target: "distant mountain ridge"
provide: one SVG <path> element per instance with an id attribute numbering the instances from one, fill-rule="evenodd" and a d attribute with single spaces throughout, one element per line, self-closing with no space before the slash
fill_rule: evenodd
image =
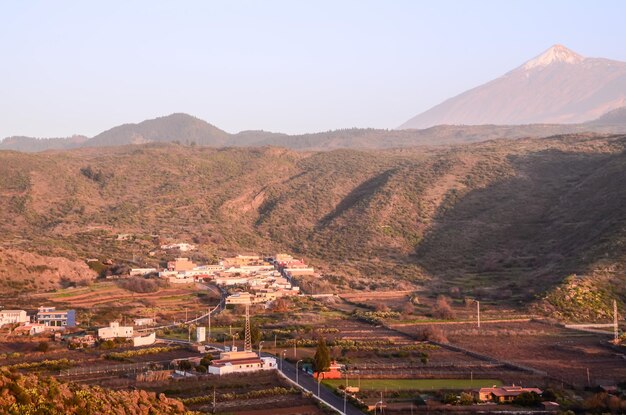
<path id="1" fill-rule="evenodd" d="M 555 45 L 542 54 L 498 78 L 462 93 L 414 117 L 399 127 L 401 129 L 421 129 L 443 124 L 460 125 L 476 125 L 489 124 L 504 125 L 582 123 L 593 120 L 614 109 L 626 106 L 626 63 L 600 58 L 586 58 L 560 45 Z"/>
<path id="2" fill-rule="evenodd" d="M 298 150 L 330 150 L 343 148 L 362 149 L 377 149 L 410 147 L 422 145 L 437 145 L 462 144 L 503 138 L 514 139 L 526 137 L 547 137 L 555 135 L 590 132 L 611 134 L 616 133 L 626 133 L 626 107 L 611 112 L 589 123 L 575 124 L 484 125 L 459 126 L 451 125 L 442 125 L 420 130 L 393 130 L 357 128 L 297 135 L 290 135 L 257 130 L 240 132 L 232 135 L 205 121 L 190 115 L 178 113 L 137 123 L 124 124 L 105 131 L 92 138 L 81 136 L 66 138 L 39 139 L 27 137 L 9 137 L 0 143 L 0 150 L 10 150 L 26 152 L 71 149 L 82 147 L 103 147 L 164 142 L 177 142 L 184 145 L 194 145 L 212 147 L 278 146 Z"/>
<path id="3" fill-rule="evenodd" d="M 10 150 L 26 152 L 35 152 L 53 149 L 69 149 L 79 147 L 89 139 L 87 136 L 76 135 L 75 136 L 63 138 L 39 138 L 20 136 L 14 136 L 5 138 L 4 140 L 0 142 L 0 150 Z"/>
<path id="4" fill-rule="evenodd" d="M 182 113 L 176 113 L 171 115 L 145 121 L 135 124 L 124 124 L 110 129 L 99 134 L 87 141 L 85 145 L 94 147 L 113 146 L 131 144 L 143 144 L 153 142 L 163 142 L 180 141 L 187 144 L 194 143 L 198 145 L 218 147 L 224 145 L 228 142 L 230 134 L 198 118 Z"/>

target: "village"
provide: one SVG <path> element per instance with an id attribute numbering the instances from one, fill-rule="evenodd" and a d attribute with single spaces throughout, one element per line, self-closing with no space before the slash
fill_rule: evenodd
<path id="1" fill-rule="evenodd" d="M 470 412 L 525 411 L 534 410 L 543 413 L 558 413 L 570 394 L 555 374 L 501 357 L 487 356 L 444 341 L 433 326 L 407 325 L 394 326 L 393 321 L 416 300 L 412 292 L 386 292 L 365 294 L 311 295 L 301 290 L 298 278 L 323 278 L 322 274 L 303 260 L 282 252 L 272 255 L 238 255 L 222 258 L 212 264 L 197 263 L 181 253 L 193 253 L 194 245 L 182 243 L 162 246 L 175 253 L 163 268 L 131 268 L 124 274 L 112 275 L 91 288 L 69 288 L 45 297 L 54 301 L 38 305 L 36 309 L 0 309 L 0 357 L 4 366 L 24 370 L 36 370 L 76 382 L 116 388 L 140 388 L 157 391 L 173 389 L 190 409 L 218 413 L 269 405 L 254 394 L 271 396 L 271 407 L 308 408 L 301 413 L 338 412 L 344 414 L 381 413 L 402 414 L 424 411 L 436 413 L 452 406 Z M 106 308 L 100 316 L 91 313 L 101 297 L 108 295 L 140 304 L 117 318 L 106 320 Z M 131 280 L 163 282 L 156 294 L 137 292 L 130 296 L 118 287 Z M 242 374 L 258 384 L 239 389 L 240 402 L 236 405 L 228 395 Z M 612 397 L 621 393 L 617 384 L 597 379 L 595 387 Z M 520 331 L 544 333 L 549 327 L 520 320 Z M 486 311 L 483 325 L 497 327 L 498 311 Z M 191 315 L 186 308 L 192 298 L 205 298 Z M 173 304 L 184 312 L 169 313 L 159 304 Z M 164 303 L 144 302 L 147 295 Z M 219 390 L 207 395 L 207 387 Z"/>

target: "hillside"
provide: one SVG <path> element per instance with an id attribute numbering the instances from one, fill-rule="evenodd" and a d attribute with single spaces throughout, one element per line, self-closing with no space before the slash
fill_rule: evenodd
<path id="1" fill-rule="evenodd" d="M 179 401 L 167 398 L 162 394 L 158 396 L 154 393 L 136 390 L 132 391 L 117 391 L 69 383 L 62 383 L 51 377 L 40 377 L 33 375 L 23 375 L 3 369 L 0 373 L 0 414 L 48 414 L 52 415 L 83 414 L 96 414 L 113 413 L 121 415 L 155 414 L 172 415 L 185 413 L 184 405 Z"/>
<path id="2" fill-rule="evenodd" d="M 626 263 L 624 244 L 626 240 L 626 137 L 579 135 L 538 139 L 500 140 L 451 147 L 373 151 L 339 150 L 328 152 L 297 152 L 273 147 L 217 149 L 169 144 L 155 144 L 32 154 L 0 151 L 0 202 L 8 208 L 0 211 L 0 245 L 13 251 L 32 251 L 45 256 L 61 256 L 78 262 L 90 257 L 155 264 L 162 258 L 146 255 L 164 239 L 192 240 L 200 245 L 200 255 L 207 258 L 226 252 L 287 250 L 305 258 L 329 275 L 328 280 L 342 289 L 383 289 L 401 286 L 421 288 L 431 293 L 446 292 L 453 286 L 467 295 L 525 306 L 575 273 L 626 294 L 620 273 Z M 117 239 L 122 232 L 134 235 L 131 241 Z"/>
<path id="3" fill-rule="evenodd" d="M 626 105 L 626 63 L 605 59 L 584 57 L 560 45 L 555 45 L 540 55 L 498 78 L 462 93 L 410 119 L 399 128 L 421 129 L 443 124 L 468 125 L 496 124 L 501 125 L 545 124 L 561 124 L 582 123 L 596 119 L 607 112 Z"/>
<path id="4" fill-rule="evenodd" d="M 229 138 L 229 134 L 204 121 L 186 114 L 181 113 L 144 121 L 137 124 L 124 124 L 103 132 L 85 142 L 84 146 L 92 147 L 111 146 L 130 144 L 142 144 L 154 142 L 168 142 L 179 141 L 184 144 L 194 143 L 198 145 L 219 147 L 224 145 Z"/>

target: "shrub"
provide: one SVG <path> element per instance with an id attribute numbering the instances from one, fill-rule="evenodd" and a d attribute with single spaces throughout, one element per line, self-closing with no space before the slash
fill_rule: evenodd
<path id="1" fill-rule="evenodd" d="M 456 316 L 449 303 L 445 296 L 439 296 L 433 308 L 433 316 L 437 318 L 444 319 L 454 319 Z"/>
<path id="2" fill-rule="evenodd" d="M 421 337 L 422 340 L 439 342 L 442 343 L 447 343 L 448 341 L 446 336 L 442 329 L 438 327 L 434 326 L 429 326 L 421 330 L 422 331 L 418 333 L 418 337 Z"/>
<path id="3" fill-rule="evenodd" d="M 49 350 L 49 346 L 48 342 L 42 341 L 43 342 L 39 342 L 35 350 L 41 352 L 46 352 Z"/>
<path id="4" fill-rule="evenodd" d="M 156 292 L 160 289 L 160 285 L 157 281 L 144 278 L 140 277 L 136 277 L 118 281 L 118 285 L 122 288 L 133 292 L 140 293 L 149 293 Z"/>
<path id="5" fill-rule="evenodd" d="M 462 405 L 471 405 L 474 403 L 474 399 L 472 395 L 470 393 L 462 392 L 460 396 L 460 398 L 459 403 Z"/>

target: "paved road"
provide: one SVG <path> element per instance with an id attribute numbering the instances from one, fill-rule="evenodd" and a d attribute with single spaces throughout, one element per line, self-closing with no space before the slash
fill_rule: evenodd
<path id="1" fill-rule="evenodd" d="M 344 399 L 336 395 L 328 388 L 321 384 L 320 389 L 321 398 L 333 406 L 339 412 L 343 414 L 344 403 Z M 311 376 L 300 370 L 298 376 L 299 384 L 316 396 L 318 395 L 318 382 Z M 296 378 L 296 370 L 294 365 L 284 360 L 279 362 L 279 369 L 282 364 L 282 372 L 288 377 L 295 382 Z M 363 412 L 347 402 L 345 415 L 364 415 Z"/>

